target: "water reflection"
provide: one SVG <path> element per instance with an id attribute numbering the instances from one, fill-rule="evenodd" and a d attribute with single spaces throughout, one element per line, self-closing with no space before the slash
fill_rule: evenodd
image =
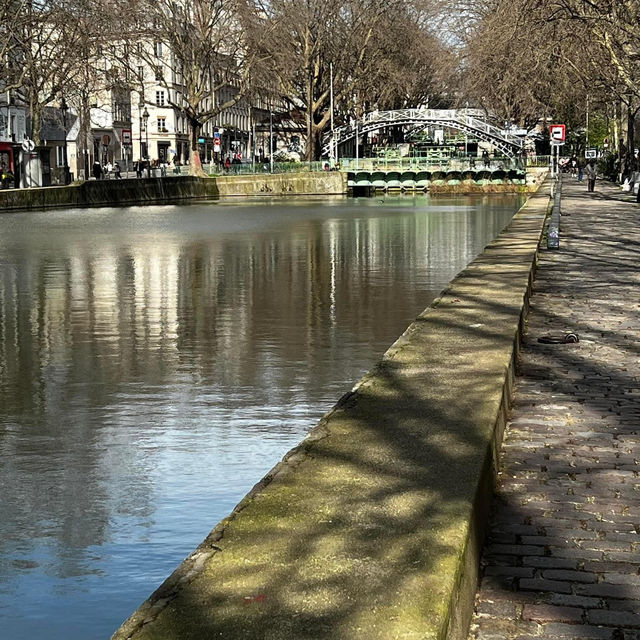
<path id="1" fill-rule="evenodd" d="M 203 205 L 13 214 L 0 216 L 0 461 L 0 617 L 10 638 L 106 638 L 236 502 L 378 358 L 411 320 L 506 223 L 520 200 L 508 197 L 427 200 L 413 199 L 222 205 Z"/>

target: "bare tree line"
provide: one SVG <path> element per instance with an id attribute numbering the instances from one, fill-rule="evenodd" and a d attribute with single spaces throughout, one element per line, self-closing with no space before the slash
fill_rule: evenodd
<path id="1" fill-rule="evenodd" d="M 545 116 L 561 119 L 575 130 L 584 129 L 587 109 L 606 122 L 605 130 L 620 136 L 619 153 L 633 159 L 635 120 L 640 104 L 640 3 L 635 0 L 481 0 L 470 4 L 461 12 L 469 18 L 464 29 L 461 94 L 498 114 L 507 121 L 528 125 Z M 624 122 L 627 129 L 624 133 L 619 130 Z"/>
<path id="2" fill-rule="evenodd" d="M 305 133 L 307 157 L 316 159 L 330 122 L 330 68 L 333 72 L 335 115 L 339 124 L 367 110 L 419 105 L 480 107 L 508 122 L 528 127 L 544 116 L 563 118 L 569 126 L 580 126 L 587 101 L 608 118 L 625 116 L 627 147 L 633 149 L 635 116 L 640 105 L 640 14 L 638 0 L 285 0 L 33 0 L 0 0 L 0 52 L 4 61 L 0 89 L 13 91 L 29 109 L 32 136 L 37 139 L 42 110 L 64 95 L 87 124 L 90 104 L 99 89 L 119 87 L 140 92 L 145 90 L 137 70 L 143 62 L 148 69 L 158 65 L 157 43 L 168 53 L 154 79 L 168 88 L 169 105 L 180 111 L 188 121 L 194 170 L 199 168 L 197 140 L 204 126 L 241 100 L 275 105 Z"/>

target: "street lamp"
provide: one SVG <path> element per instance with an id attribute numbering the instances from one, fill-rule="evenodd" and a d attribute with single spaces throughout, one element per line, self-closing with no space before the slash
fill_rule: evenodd
<path id="1" fill-rule="evenodd" d="M 64 172 L 63 181 L 66 186 L 70 183 L 70 177 L 68 164 L 67 147 L 67 118 L 68 106 L 63 95 L 60 102 L 60 108 L 62 115 L 63 121 L 64 139 L 63 162 L 63 170 Z"/>
<path id="2" fill-rule="evenodd" d="M 270 161 L 270 173 L 273 174 L 274 170 L 273 146 L 273 111 L 272 104 L 270 101 L 270 132 L 269 141 L 270 145 L 269 149 Z"/>
<path id="3" fill-rule="evenodd" d="M 147 177 L 150 178 L 150 165 L 149 152 L 148 129 L 148 125 L 149 113 L 146 106 L 142 114 L 142 118 L 144 122 L 145 136 L 145 152 L 147 164 Z"/>
<path id="4" fill-rule="evenodd" d="M 465 130 L 465 145 L 464 149 L 465 157 L 465 163 L 469 162 L 470 165 L 468 154 L 468 133 L 466 129 Z M 465 103 L 465 120 L 468 127 L 468 119 L 469 115 L 468 113 L 469 103 L 467 100 Z"/>
<path id="5" fill-rule="evenodd" d="M 333 167 L 337 164 L 337 149 L 335 143 L 334 116 L 334 94 L 333 71 L 333 61 L 330 64 L 330 116 L 331 138 L 330 154 Z"/>
<path id="6" fill-rule="evenodd" d="M 141 101 L 138 106 L 139 110 L 139 158 L 140 162 L 144 157 L 143 148 L 143 141 L 142 136 L 143 128 L 142 113 L 144 105 Z"/>

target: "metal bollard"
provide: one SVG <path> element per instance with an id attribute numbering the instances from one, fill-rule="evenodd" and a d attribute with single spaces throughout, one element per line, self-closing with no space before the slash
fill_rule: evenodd
<path id="1" fill-rule="evenodd" d="M 554 204 L 552 210 L 551 217 L 548 228 L 547 247 L 549 249 L 559 249 L 560 218 L 561 214 L 561 181 L 559 176 L 558 176 L 553 193 Z"/>

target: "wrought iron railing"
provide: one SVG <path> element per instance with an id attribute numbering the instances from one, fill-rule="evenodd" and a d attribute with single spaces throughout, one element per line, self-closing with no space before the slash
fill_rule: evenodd
<path id="1" fill-rule="evenodd" d="M 447 171 L 471 171 L 524 170 L 522 163 L 519 159 L 513 159 L 506 156 L 496 156 L 486 159 L 479 157 L 468 156 L 464 157 L 435 158 L 431 157 L 413 157 L 391 158 L 387 157 L 375 158 L 341 158 L 339 164 L 341 171 L 436 171 L 440 170 Z"/>
<path id="2" fill-rule="evenodd" d="M 551 156 L 547 155 L 539 155 L 535 156 L 528 156 L 526 159 L 526 166 L 531 167 L 546 167 L 550 166 L 551 160 Z"/>
<path id="3" fill-rule="evenodd" d="M 389 111 L 375 111 L 365 114 L 358 124 L 358 133 L 361 134 L 391 126 L 418 124 L 422 123 L 455 128 L 469 133 L 482 140 L 490 142 L 506 155 L 515 156 L 520 152 L 523 146 L 523 138 L 513 134 L 490 123 L 481 117 L 482 112 L 477 110 L 433 109 L 401 109 Z M 323 148 L 323 154 L 329 154 L 332 144 L 339 144 L 354 137 L 356 133 L 355 127 L 350 124 L 335 129 L 333 133 L 333 141 L 331 134 L 327 134 Z"/>

